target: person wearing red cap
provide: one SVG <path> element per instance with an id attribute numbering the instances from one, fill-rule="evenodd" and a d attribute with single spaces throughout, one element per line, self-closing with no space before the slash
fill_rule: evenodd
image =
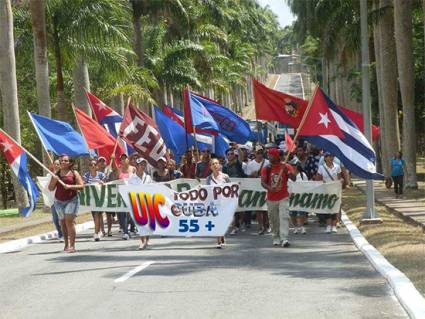
<path id="1" fill-rule="evenodd" d="M 261 173 L 261 184 L 267 191 L 267 201 L 269 218 L 271 223 L 273 238 L 273 245 L 278 246 L 280 245 L 285 248 L 290 246 L 289 239 L 289 207 L 287 183 L 289 177 L 293 182 L 296 179 L 291 166 L 285 163 L 280 161 L 280 152 L 278 148 L 270 148 L 268 151 L 270 165 L 263 167 Z"/>

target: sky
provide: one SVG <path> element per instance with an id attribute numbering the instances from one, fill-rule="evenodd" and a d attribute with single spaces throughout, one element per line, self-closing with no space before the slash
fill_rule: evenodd
<path id="1" fill-rule="evenodd" d="M 273 12 L 278 16 L 278 20 L 281 26 L 284 27 L 291 24 L 295 19 L 285 1 L 286 0 L 257 0 L 260 5 L 264 6 L 268 5 Z"/>

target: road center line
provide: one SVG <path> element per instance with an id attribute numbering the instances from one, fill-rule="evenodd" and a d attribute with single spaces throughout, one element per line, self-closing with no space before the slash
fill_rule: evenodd
<path id="1" fill-rule="evenodd" d="M 136 274 L 149 266 L 155 262 L 153 261 L 148 261 L 136 267 L 122 276 L 113 281 L 116 283 L 120 283 L 125 281 Z"/>

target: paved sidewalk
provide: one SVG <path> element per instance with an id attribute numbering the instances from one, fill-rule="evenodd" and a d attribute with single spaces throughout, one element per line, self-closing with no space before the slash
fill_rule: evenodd
<path id="1" fill-rule="evenodd" d="M 374 182 L 375 196 L 375 201 L 385 206 L 402 218 L 406 221 L 422 227 L 425 231 L 425 202 L 413 199 L 396 198 L 393 189 L 387 189 L 383 182 Z M 366 181 L 353 181 L 353 184 L 365 194 L 366 188 Z"/>

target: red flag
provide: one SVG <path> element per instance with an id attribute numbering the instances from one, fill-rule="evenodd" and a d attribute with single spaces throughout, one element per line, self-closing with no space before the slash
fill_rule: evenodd
<path id="1" fill-rule="evenodd" d="M 304 122 L 298 133 L 300 135 L 308 136 L 329 135 L 333 135 L 341 138 L 344 137 L 344 134 L 339 127 L 338 124 L 334 118 L 321 89 L 317 88 L 313 96 L 310 109 L 307 114 Z"/>
<path id="2" fill-rule="evenodd" d="M 156 167 L 158 160 L 166 155 L 166 148 L 165 144 L 153 119 L 130 104 L 126 109 L 122 123 L 121 123 L 119 135 L 129 144 L 134 148 L 152 165 Z"/>
<path id="3" fill-rule="evenodd" d="M 296 146 L 294 142 L 288 133 L 287 129 L 286 131 L 285 129 L 285 138 L 286 148 L 289 153 L 293 153 L 291 152 L 295 151 Z"/>
<path id="4" fill-rule="evenodd" d="M 294 128 L 298 128 L 304 112 L 307 107 L 308 102 L 304 100 L 269 88 L 254 79 L 253 80 L 253 86 L 254 92 L 256 113 L 257 119 L 276 121 L 290 126 Z"/>
<path id="5" fill-rule="evenodd" d="M 95 149 L 98 151 L 99 155 L 105 157 L 109 162 L 115 146 L 116 139 L 111 135 L 99 124 L 89 116 L 79 109 L 75 108 L 76 117 L 80 127 L 83 135 L 88 145 L 89 149 Z M 125 153 L 122 147 L 118 143 L 115 153 L 115 158 L 118 160 L 121 154 Z"/>
<path id="6" fill-rule="evenodd" d="M 345 115 L 354 122 L 354 123 L 359 129 L 363 134 L 364 132 L 364 122 L 362 114 L 343 107 L 342 106 L 338 106 Z M 380 130 L 378 126 L 372 124 L 372 140 L 375 141 L 379 138 Z"/>

